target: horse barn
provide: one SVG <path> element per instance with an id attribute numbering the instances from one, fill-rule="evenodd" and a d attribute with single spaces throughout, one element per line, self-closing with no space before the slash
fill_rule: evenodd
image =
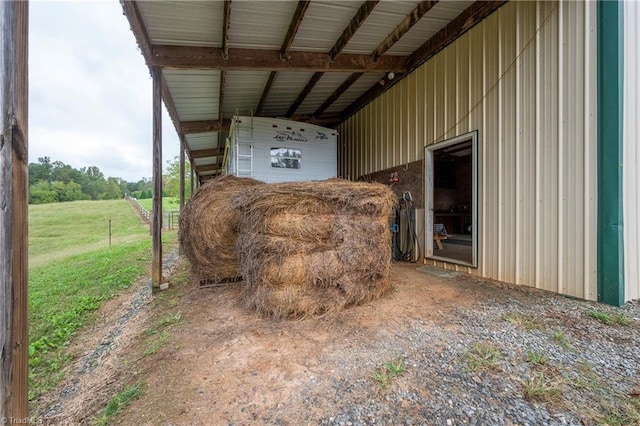
<path id="1" fill-rule="evenodd" d="M 189 161 L 198 184 L 225 173 L 225 154 L 230 134 L 239 117 L 298 124 L 297 132 L 314 125 L 335 132 L 335 175 L 353 181 L 376 181 L 390 186 L 400 198 L 409 191 L 415 204 L 418 244 L 425 264 L 616 306 L 640 297 L 640 156 L 637 142 L 640 131 L 640 4 L 632 1 L 350 1 L 328 0 L 294 1 L 121 1 L 122 7 L 154 81 L 148 107 L 153 109 L 154 194 L 162 193 L 161 104 L 166 107 L 181 141 L 182 201 L 184 205 L 184 162 Z M 24 340 L 26 329 L 11 331 L 11 315 L 26 311 L 26 255 L 26 101 L 26 7 L 19 1 L 2 5 L 3 133 L 0 182 L 0 234 L 2 277 L 0 297 L 6 305 L 1 319 L 3 346 Z M 161 213 L 154 214 L 152 283 L 162 284 Z M 302 152 L 302 168 L 314 162 L 313 153 Z M 161 211 L 161 199 L 154 197 L 155 212 Z"/>

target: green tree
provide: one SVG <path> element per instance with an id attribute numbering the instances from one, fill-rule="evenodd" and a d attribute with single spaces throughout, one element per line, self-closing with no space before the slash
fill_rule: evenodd
<path id="1" fill-rule="evenodd" d="M 41 180 L 35 183 L 34 183 L 29 186 L 29 204 L 39 204 L 52 203 L 57 201 L 57 195 L 55 191 L 51 188 L 51 184 L 44 180 Z"/>
<path id="2" fill-rule="evenodd" d="M 180 191 L 180 164 L 179 157 L 175 156 L 172 160 L 167 160 L 167 164 L 165 173 L 163 176 L 163 195 L 174 197 L 179 197 Z M 186 199 L 190 198 L 190 190 L 191 186 L 190 183 L 191 175 L 189 162 L 185 162 L 185 197 Z"/>
<path id="3" fill-rule="evenodd" d="M 52 171 L 53 167 L 51 163 L 50 157 L 38 157 L 38 163 L 29 163 L 29 177 L 30 183 L 36 183 L 41 181 L 45 181 L 47 183 L 51 183 L 53 179 L 52 178 Z"/>

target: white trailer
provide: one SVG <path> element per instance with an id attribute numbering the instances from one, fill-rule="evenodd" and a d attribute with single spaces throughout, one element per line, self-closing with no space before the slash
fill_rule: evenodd
<path id="1" fill-rule="evenodd" d="M 324 180 L 337 177 L 337 131 L 312 124 L 283 119 L 262 117 L 237 116 L 232 119 L 229 137 L 226 142 L 224 165 L 226 173 L 241 177 L 251 177 L 268 183 L 296 181 Z"/>

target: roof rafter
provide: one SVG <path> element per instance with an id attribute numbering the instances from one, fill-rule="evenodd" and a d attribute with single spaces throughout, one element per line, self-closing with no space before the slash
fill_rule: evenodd
<path id="1" fill-rule="evenodd" d="M 178 133 L 185 134 L 215 132 L 228 131 L 230 127 L 231 120 L 227 119 L 228 120 L 210 120 L 190 121 L 186 121 L 180 122 L 180 132 Z"/>
<path id="2" fill-rule="evenodd" d="M 286 35 L 280 50 L 280 57 L 283 61 L 288 59 L 289 50 L 294 40 L 300 25 L 303 19 L 307 9 L 310 4 L 310 0 L 299 0 L 295 11 L 291 21 Z"/>
<path id="3" fill-rule="evenodd" d="M 286 61 L 280 60 L 280 52 L 276 50 L 246 49 L 230 48 L 228 60 L 222 59 L 221 49 L 212 47 L 199 47 L 160 45 L 153 45 L 152 50 L 151 65 L 177 69 L 210 69 L 268 71 L 293 71 L 340 72 L 372 72 L 387 71 L 400 72 L 404 71 L 406 58 L 399 56 L 384 56 L 376 63 L 371 62 L 370 55 L 356 54 L 341 54 L 335 61 L 331 62 L 327 53 L 315 52 L 291 51 Z"/>
<path id="4" fill-rule="evenodd" d="M 324 74 L 323 72 L 316 72 L 307 83 L 302 92 L 298 96 L 286 114 L 286 117 L 291 117 L 302 103 L 303 103 L 305 99 Z"/>
<path id="5" fill-rule="evenodd" d="M 319 116 L 352 85 L 364 74 L 362 73 L 353 73 L 333 92 L 313 114 L 314 118 Z"/>
<path id="6" fill-rule="evenodd" d="M 386 78 L 381 82 L 384 84 L 377 83 L 350 105 L 342 112 L 342 121 L 345 120 L 399 81 L 407 74 L 411 72 L 478 23 L 507 2 L 504 0 L 498 0 L 496 1 L 476 1 L 469 7 L 462 12 L 442 29 L 428 40 L 411 54 L 406 60 L 405 70 L 401 73 L 396 73 L 395 79 L 391 81 Z M 385 58 L 384 55 L 381 60 Z"/>
<path id="7" fill-rule="evenodd" d="M 229 39 L 230 22 L 231 10 L 231 0 L 224 0 L 224 10 L 223 27 L 222 50 L 222 59 L 228 59 Z"/>
<path id="8" fill-rule="evenodd" d="M 428 40 L 411 54 L 406 62 L 406 70 L 410 72 L 441 50 L 465 32 L 495 11 L 508 1 L 502 0 L 496 1 L 476 1 L 470 7 L 466 9 L 455 18 L 446 26 Z"/>
<path id="9" fill-rule="evenodd" d="M 332 48 L 329 53 L 330 61 L 334 61 L 340 54 L 344 48 L 379 2 L 379 0 L 374 1 L 366 1 L 362 4 Z"/>
<path id="10" fill-rule="evenodd" d="M 277 71 L 272 71 L 263 90 L 260 100 L 256 108 L 255 115 L 258 116 L 260 115 L 264 106 L 266 102 L 266 99 L 277 76 Z"/>
<path id="11" fill-rule="evenodd" d="M 196 171 L 197 173 L 211 171 L 216 171 L 220 170 L 218 165 L 216 164 L 212 164 L 208 165 L 196 166 Z"/>
<path id="12" fill-rule="evenodd" d="M 226 71 L 222 70 L 220 74 L 220 84 L 218 96 L 218 107 L 219 111 L 218 113 L 219 117 L 219 121 L 223 121 L 224 115 L 223 104 L 224 106 L 224 94 L 226 79 Z"/>
<path id="13" fill-rule="evenodd" d="M 204 149 L 200 150 L 197 150 L 191 151 L 191 157 L 194 159 L 209 157 L 215 157 L 220 156 L 224 154 L 224 149 Z"/>
<path id="14" fill-rule="evenodd" d="M 404 18 L 401 22 L 383 41 L 371 54 L 371 59 L 375 64 L 384 54 L 388 50 L 408 32 L 434 5 L 438 3 L 438 0 L 427 0 L 421 2 L 413 9 L 411 13 Z"/>

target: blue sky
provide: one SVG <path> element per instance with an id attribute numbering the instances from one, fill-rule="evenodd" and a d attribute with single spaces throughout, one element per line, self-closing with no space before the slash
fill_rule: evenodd
<path id="1" fill-rule="evenodd" d="M 49 2 L 35 0 L 30 2 L 29 81 L 29 162 L 37 162 L 38 157 L 47 156 L 75 167 L 98 166 L 105 175 L 135 181 L 152 175 L 152 151 L 151 78 L 118 0 Z M 179 154 L 179 140 L 167 113 L 163 106 L 163 163 Z"/>

